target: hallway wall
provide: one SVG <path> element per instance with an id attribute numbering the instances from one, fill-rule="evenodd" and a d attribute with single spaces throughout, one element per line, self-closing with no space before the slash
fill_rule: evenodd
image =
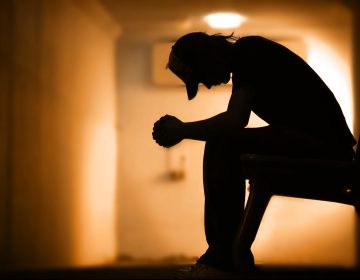
<path id="1" fill-rule="evenodd" d="M 112 261 L 115 255 L 114 209 L 116 134 L 114 44 L 120 30 L 96 1 L 68 0 L 53 1 L 39 0 L 1 0 L 1 33 L 0 58 L 1 62 L 0 87 L 0 184 L 0 226 L 1 266 L 20 268 L 96 264 Z M 94 196 L 98 198 L 97 203 L 92 203 Z"/>

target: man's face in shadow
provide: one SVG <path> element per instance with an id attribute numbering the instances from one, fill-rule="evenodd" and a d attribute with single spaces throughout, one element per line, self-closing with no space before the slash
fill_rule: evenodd
<path id="1" fill-rule="evenodd" d="M 224 62 L 218 59 L 214 59 L 211 57 L 204 57 L 199 65 L 198 64 L 197 70 L 199 74 L 198 74 L 200 78 L 199 82 L 203 83 L 209 90 L 212 86 L 216 86 L 222 84 L 226 84 L 229 82 L 230 78 L 230 73 L 229 69 L 228 71 Z"/>
<path id="2" fill-rule="evenodd" d="M 174 52 L 170 52 L 169 61 L 167 67 L 185 83 L 185 84 L 190 83 L 195 84 L 202 83 L 209 89 L 213 86 L 215 86 L 228 83 L 230 79 L 230 71 L 227 69 L 225 61 L 218 58 L 213 51 L 213 56 L 206 52 L 198 55 L 198 59 L 194 60 L 192 66 L 189 66 L 182 62 L 182 60 L 178 58 Z"/>

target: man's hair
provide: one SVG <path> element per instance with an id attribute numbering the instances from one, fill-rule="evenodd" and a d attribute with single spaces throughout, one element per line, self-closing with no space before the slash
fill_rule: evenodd
<path id="1" fill-rule="evenodd" d="M 220 34 L 217 34 L 209 35 L 209 44 L 214 48 L 220 51 L 221 52 L 225 52 L 226 54 L 229 45 L 235 43 L 238 38 L 239 37 L 234 36 L 233 33 L 229 35 L 225 35 L 218 33 Z"/>
<path id="2" fill-rule="evenodd" d="M 236 42 L 239 38 L 236 36 L 234 36 L 234 33 L 232 33 L 229 35 L 224 35 L 220 33 L 216 33 L 218 34 L 209 35 L 215 42 L 219 42 L 224 43 L 224 41 L 228 43 L 232 43 Z"/>
<path id="3" fill-rule="evenodd" d="M 216 49 L 224 50 L 229 46 L 227 45 L 234 43 L 238 38 L 232 34 L 228 35 L 224 35 L 220 33 L 216 34 L 210 35 L 204 32 L 195 32 L 184 35 L 176 41 L 172 48 L 176 54 L 186 65 L 190 66 L 194 66 L 199 60 L 199 54 L 205 54 L 210 50 L 212 45 Z"/>

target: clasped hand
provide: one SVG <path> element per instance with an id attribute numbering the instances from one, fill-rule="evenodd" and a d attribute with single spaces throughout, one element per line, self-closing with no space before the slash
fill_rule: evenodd
<path id="1" fill-rule="evenodd" d="M 183 131 L 183 127 L 184 123 L 175 117 L 170 115 L 165 115 L 158 120 L 154 124 L 152 135 L 157 144 L 167 148 L 176 145 L 184 139 L 182 131 Z"/>

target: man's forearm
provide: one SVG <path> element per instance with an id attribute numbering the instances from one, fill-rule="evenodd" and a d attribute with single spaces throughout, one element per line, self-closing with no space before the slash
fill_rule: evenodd
<path id="1" fill-rule="evenodd" d="M 184 123 L 183 132 L 184 138 L 189 139 L 205 141 L 227 137 L 234 129 L 239 129 L 241 128 L 239 124 L 234 123 L 234 121 L 229 119 L 229 116 L 224 112 L 207 119 L 199 121 L 191 122 Z"/>

